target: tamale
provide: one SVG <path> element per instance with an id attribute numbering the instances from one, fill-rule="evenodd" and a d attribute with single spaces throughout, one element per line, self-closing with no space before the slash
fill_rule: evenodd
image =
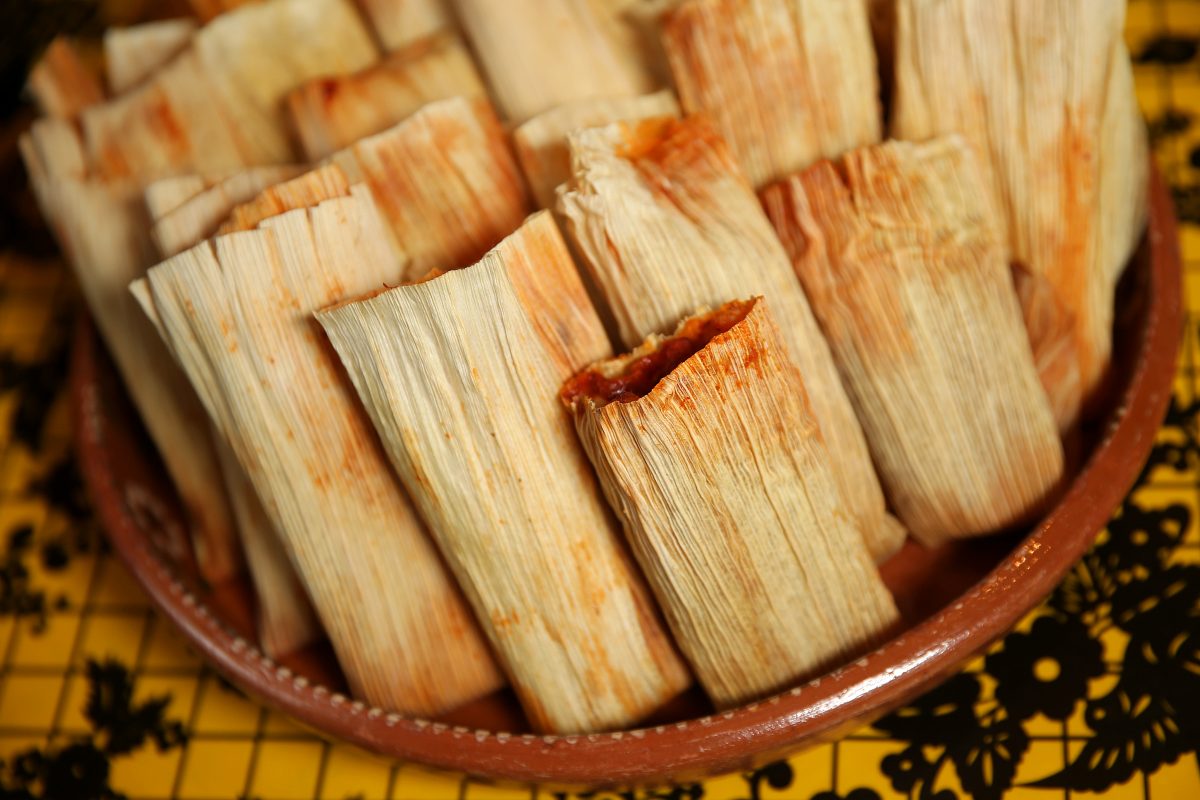
<path id="1" fill-rule="evenodd" d="M 1063 453 L 1051 408 L 1041 388 L 1003 247 L 987 211 L 986 196 L 972 153 L 960 137 L 917 144 L 895 142 L 854 151 L 836 163 L 823 162 L 764 191 L 764 203 L 788 249 L 838 363 L 894 509 L 913 534 L 928 544 L 1003 530 L 1030 520 L 1053 498 L 1063 476 Z"/>
<path id="2" fill-rule="evenodd" d="M 531 207 L 520 172 L 503 131 L 486 99 L 453 98 L 430 103 L 393 129 L 361 141 L 331 157 L 352 182 L 367 184 L 381 211 L 397 249 L 411 259 L 402 280 L 418 279 L 433 269 L 451 269 L 471 264 L 521 224 Z"/>
<path id="3" fill-rule="evenodd" d="M 401 121 L 429 102 L 457 96 L 471 98 L 486 97 L 486 91 L 467 50 L 452 33 L 440 33 L 412 44 L 387 56 L 380 62 L 360 72 L 342 76 L 320 78 L 306 83 L 288 96 L 289 115 L 301 142 L 305 157 L 311 160 L 321 159 L 367 136 L 383 131 Z"/>
<path id="4" fill-rule="evenodd" d="M 813 408 L 830 451 L 838 454 L 837 477 L 848 511 L 857 516 L 873 557 L 882 561 L 903 544 L 903 530 L 885 511 L 885 501 L 863 435 L 826 344 L 783 249 L 755 196 L 724 141 L 704 118 L 693 116 L 680 121 L 664 118 L 579 131 L 569 137 L 574 177 L 560 192 L 560 209 L 594 282 L 616 318 L 624 345 L 634 347 L 647 335 L 671 328 L 698 307 L 719 305 L 733 298 L 759 294 L 769 298 L 781 331 L 808 388 Z"/>
<path id="5" fill-rule="evenodd" d="M 338 166 L 329 164 L 295 178 L 269 186 L 252 198 L 232 209 L 228 218 L 217 231 L 222 234 L 255 229 L 262 221 L 291 210 L 315 207 L 325 200 L 349 195 L 350 186 L 345 175 Z"/>
<path id="6" fill-rule="evenodd" d="M 385 51 L 396 51 L 440 30 L 453 29 L 455 22 L 449 0 L 358 0 L 360 5 L 376 36 Z"/>
<path id="7" fill-rule="evenodd" d="M 28 75 L 27 89 L 43 115 L 63 119 L 73 119 L 86 108 L 102 102 L 106 96 L 95 73 L 87 66 L 70 40 L 60 36 L 52 41 Z"/>
<path id="8" fill-rule="evenodd" d="M 667 14 L 663 22 L 663 39 L 683 108 L 690 113 L 705 111 L 725 138 L 754 186 L 758 187 L 803 168 L 823 157 L 832 157 L 854 147 L 877 142 L 882 137 L 878 77 L 865 0 L 686 0 Z"/>
<path id="9" fill-rule="evenodd" d="M 176 354 L 247 475 L 309 593 L 355 695 L 368 702 L 405 713 L 435 715 L 495 689 L 501 680 L 481 635 L 393 474 L 333 355 L 310 317 L 313 309 L 395 282 L 402 271 L 387 241 L 369 196 L 360 186 L 349 195 L 263 221 L 256 230 L 218 236 L 149 270 L 150 299 Z"/>
<path id="10" fill-rule="evenodd" d="M 350 0 L 267 0 L 226 13 L 196 32 L 187 48 L 133 91 L 86 110 L 81 117 L 91 167 L 97 177 L 131 177 L 144 182 L 183 172 L 212 173 L 254 165 L 285 163 L 293 158 L 282 100 L 293 88 L 314 77 L 360 69 L 375 61 L 378 53 Z"/>
<path id="11" fill-rule="evenodd" d="M 109 90 L 115 95 L 128 91 L 151 75 L 154 71 L 168 62 L 188 45 L 196 31 L 197 27 L 195 20 L 183 18 L 150 22 L 124 28 L 112 27 L 105 30 L 103 42 Z"/>
<path id="12" fill-rule="evenodd" d="M 249 202 L 269 187 L 296 176 L 300 168 L 289 166 L 251 168 L 211 182 L 196 176 L 186 176 L 158 181 L 146 190 L 146 201 L 153 223 L 151 234 L 162 258 L 169 257 L 193 246 L 213 235 L 239 204 Z M 188 188 L 195 190 L 185 197 Z M 178 201 L 166 211 L 173 201 Z"/>
<path id="13" fill-rule="evenodd" d="M 1041 376 L 1062 431 L 1073 429 L 1084 406 L 1098 398 L 1110 365 L 1115 283 L 1140 239 L 1146 219 L 1147 141 L 1134 96 L 1128 53 L 1123 40 L 1124 0 L 966 0 L 952 4 L 922 0 L 895 0 L 895 92 L 892 134 L 902 139 L 923 140 L 940 134 L 963 133 L 980 162 L 991 211 L 1001 222 L 1009 259 L 1036 280 L 1022 294 L 1026 318 Z"/>
<path id="14" fill-rule="evenodd" d="M 198 564 L 205 577 L 214 582 L 229 578 L 241 568 L 241 553 L 204 411 L 190 387 L 124 288 L 153 259 L 140 194 L 136 187 L 115 185 L 68 176 L 54 176 L 41 181 L 37 191 L 39 201 L 80 284 L 93 315 L 181 499 L 189 521 Z"/>
<path id="15" fill-rule="evenodd" d="M 514 148 L 527 180 L 540 207 L 553 208 L 556 202 L 556 188 L 570 178 L 570 153 L 567 141 L 568 134 L 579 129 L 617 122 L 664 116 L 678 116 L 680 111 L 673 93 L 668 90 L 636 97 L 604 98 L 588 98 L 567 103 L 538 115 L 516 128 L 513 134 Z"/>
<path id="16" fill-rule="evenodd" d="M 560 384 L 582 365 L 606 354 L 609 345 L 551 215 L 540 211 L 476 265 L 322 312 L 316 315 L 350 375 L 398 472 L 437 540 L 505 667 L 532 724 L 542 732 L 577 733 L 627 727 L 686 688 L 689 677 L 657 620 L 651 598 L 626 553 L 567 417 L 555 399 Z"/>
<path id="17" fill-rule="evenodd" d="M 460 21 L 476 53 L 502 115 L 515 125 L 567 101 L 593 97 L 634 96 L 659 88 L 642 63 L 630 57 L 627 49 L 614 41 L 611 28 L 594 0 L 559 0 L 551 4 L 537 0 L 455 0 Z"/>
<path id="18" fill-rule="evenodd" d="M 596 364 L 569 381 L 561 391 L 612 507 L 620 514 L 633 550 L 656 595 L 680 647 L 718 709 L 744 703 L 782 689 L 858 654 L 876 642 L 897 618 L 897 608 L 874 567 L 855 519 L 844 507 L 827 450 L 801 378 L 762 299 L 733 302 L 683 321 L 672 336 L 655 336 L 628 355 Z"/>

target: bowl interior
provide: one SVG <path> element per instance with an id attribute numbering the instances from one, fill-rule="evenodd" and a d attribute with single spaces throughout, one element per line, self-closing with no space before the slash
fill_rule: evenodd
<path id="1" fill-rule="evenodd" d="M 85 479 L 114 546 L 156 602 L 182 628 L 193 644 L 236 684 L 322 732 L 349 738 L 383 754 L 425 761 L 483 776 L 538 780 L 581 781 L 661 778 L 720 771 L 759 761 L 877 715 L 914 695 L 940 674 L 1002 634 L 1051 589 L 1104 524 L 1141 468 L 1169 398 L 1181 322 L 1178 253 L 1174 218 L 1164 188 L 1155 175 L 1151 230 L 1119 287 L 1114 366 L 1106 401 L 1070 448 L 1077 475 L 1073 487 L 1038 527 L 928 550 L 911 541 L 881 569 L 903 615 L 903 632 L 871 656 L 771 701 L 718 717 L 699 690 L 681 697 L 647 723 L 657 745 L 623 748 L 620 737 L 520 737 L 529 729 L 511 692 L 503 691 L 435 721 L 405 720 L 342 697 L 346 685 L 327 645 L 314 646 L 274 663 L 254 650 L 254 594 L 246 579 L 209 586 L 199 577 L 173 489 L 89 321 L 81 320 L 76 341 L 72 379 L 78 445 Z M 522 759 L 504 751 L 505 736 L 528 743 Z M 555 743 L 578 738 L 565 753 Z"/>

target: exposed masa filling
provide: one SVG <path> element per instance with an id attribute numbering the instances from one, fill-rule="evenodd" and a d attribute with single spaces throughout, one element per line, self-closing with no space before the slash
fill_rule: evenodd
<path id="1" fill-rule="evenodd" d="M 702 350 L 716 337 L 727 332 L 744 320 L 755 305 L 756 300 L 735 300 L 709 312 L 688 318 L 669 336 L 653 337 L 629 355 L 596 364 L 577 374 L 566 383 L 561 392 L 562 401 L 569 407 L 582 400 L 589 399 L 598 407 L 614 402 L 623 403 L 636 401 L 650 392 L 677 367 Z"/>

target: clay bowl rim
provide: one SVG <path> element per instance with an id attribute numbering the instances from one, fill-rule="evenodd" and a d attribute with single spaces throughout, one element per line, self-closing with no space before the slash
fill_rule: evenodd
<path id="1" fill-rule="evenodd" d="M 270 660 L 227 627 L 177 580 L 151 547 L 124 505 L 105 445 L 105 420 L 100 417 L 96 387 L 96 333 L 84 314 L 77 329 L 70 377 L 77 452 L 84 479 L 112 545 L 152 599 L 197 650 L 231 682 L 325 736 L 344 740 L 385 756 L 489 779 L 593 786 L 663 781 L 729 772 L 785 755 L 872 719 L 910 699 L 1008 631 L 1050 593 L 1110 519 L 1132 485 L 1150 450 L 1171 396 L 1182 329 L 1181 270 L 1177 223 L 1167 189 L 1156 167 L 1150 177 L 1149 302 L 1130 383 L 1091 458 L 1059 505 L 992 571 L 954 603 L 863 658 L 811 682 L 761 702 L 695 720 L 638 730 L 575 737 L 509 734 L 451 726 L 385 712 L 308 682 Z"/>

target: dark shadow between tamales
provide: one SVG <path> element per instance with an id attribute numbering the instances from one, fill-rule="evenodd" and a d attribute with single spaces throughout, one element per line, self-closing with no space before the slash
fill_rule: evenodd
<path id="1" fill-rule="evenodd" d="M 826 447 L 799 372 L 791 360 L 769 311 L 771 303 L 758 300 L 732 302 L 684 320 L 672 335 L 652 337 L 628 355 L 593 365 L 563 386 L 562 401 L 572 410 L 580 437 L 595 466 L 610 504 L 618 511 L 635 554 L 659 600 L 677 640 L 710 697 L 722 708 L 761 698 L 859 654 L 882 638 L 899 614 L 868 553 L 856 518 L 846 507 L 832 469 L 834 456 Z"/>
<path id="2" fill-rule="evenodd" d="M 991 533 L 1029 521 L 1052 500 L 1063 476 L 1063 453 L 1051 407 L 1039 381 L 1005 255 L 971 153 L 962 139 L 954 137 L 921 144 L 895 142 L 854 151 L 835 163 L 826 161 L 764 191 L 764 203 L 791 256 L 834 354 L 864 429 L 893 508 L 914 535 L 927 543 Z"/>
<path id="3" fill-rule="evenodd" d="M 382 439 L 394 465 L 434 535 L 507 670 L 531 723 L 542 732 L 581 733 L 630 727 L 686 688 L 691 679 L 658 619 L 651 595 L 622 545 L 621 536 L 557 395 L 562 382 L 584 365 L 611 352 L 607 340 L 551 215 L 541 211 L 473 266 L 318 313 Z"/>
<path id="4" fill-rule="evenodd" d="M 1146 131 L 1135 95 L 1132 69 L 1124 38 L 1125 0 L 892 0 L 895 91 L 891 131 L 897 138 L 920 141 L 939 135 L 962 134 L 978 159 L 988 203 L 1011 261 L 1017 264 L 1022 303 L 1039 370 L 1062 431 L 1069 433 L 1084 413 L 1102 404 L 1110 371 L 1114 301 L 1117 281 L 1142 237 L 1146 225 L 1149 157 Z"/>
<path id="5" fill-rule="evenodd" d="M 879 561 L 893 554 L 904 541 L 904 529 L 886 513 L 884 498 L 865 439 L 828 348 L 786 254 L 751 187 L 726 144 L 703 116 L 660 118 L 577 131 L 569 136 L 573 172 L 571 181 L 560 189 L 559 207 L 591 277 L 618 324 L 623 345 L 635 348 L 646 336 L 671 328 L 699 307 L 720 305 L 731 298 L 762 295 L 770 299 L 782 336 L 806 382 L 812 404 L 831 452 L 837 453 L 836 472 L 848 510 L 860 517 L 868 548 Z"/>
<path id="6" fill-rule="evenodd" d="M 432 717 L 492 691 L 503 682 L 474 619 L 389 466 L 378 441 L 336 359 L 311 315 L 312 310 L 397 280 L 403 270 L 365 187 L 357 186 L 347 195 L 260 221 L 255 229 L 219 236 L 171 258 L 148 272 L 149 297 L 172 348 L 246 473 L 309 594 L 355 695 L 368 703 L 406 713 Z"/>

